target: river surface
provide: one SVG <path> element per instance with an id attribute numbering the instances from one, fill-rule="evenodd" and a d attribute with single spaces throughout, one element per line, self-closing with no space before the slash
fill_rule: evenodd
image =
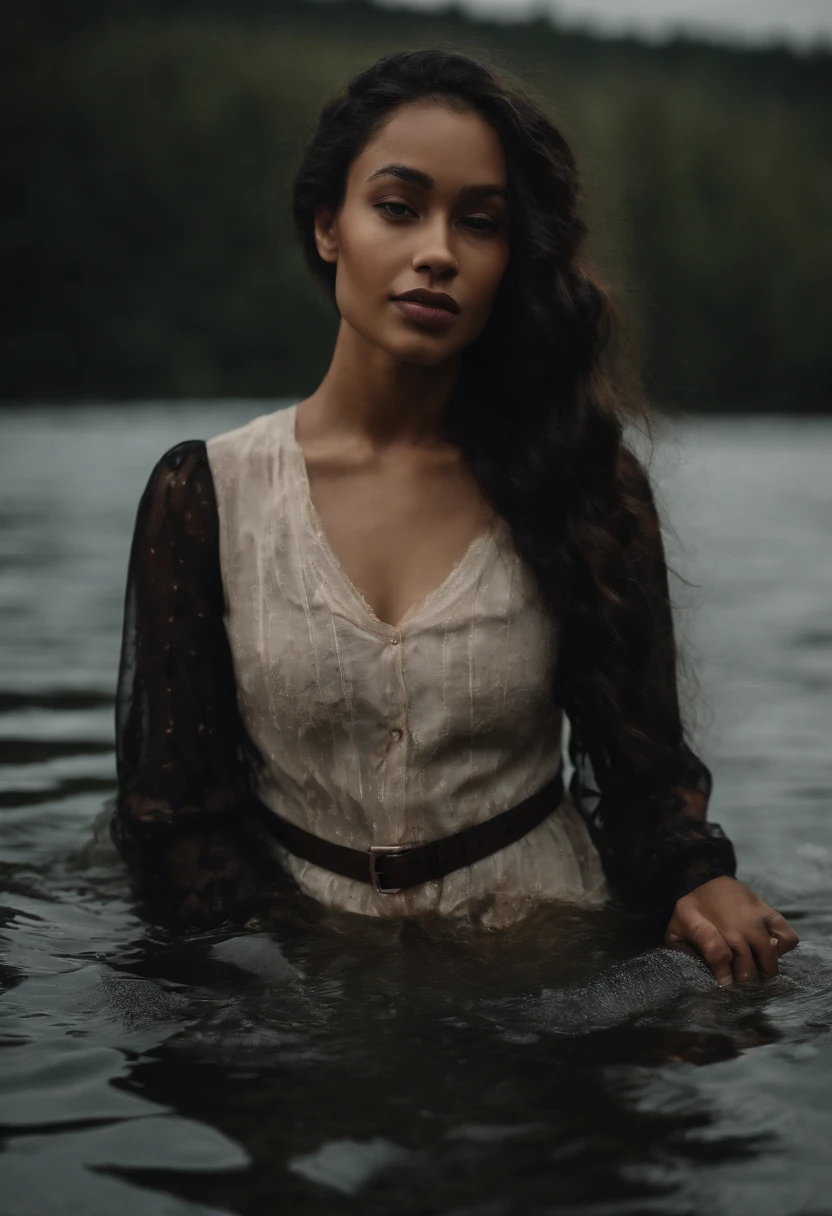
<path id="1" fill-rule="evenodd" d="M 12 410 L 0 414 L 0 1206 L 3 1216 L 205 1216 L 217 1213 L 441 1213 L 445 1216 L 588 1214 L 824 1216 L 832 1211 L 832 423 L 814 420 L 689 420 L 661 434 L 653 473 L 676 533 L 668 555 L 689 584 L 674 581 L 680 636 L 700 687 L 687 689 L 696 745 L 715 773 L 711 815 L 735 841 L 742 879 L 787 916 L 802 938 L 771 980 L 719 990 L 698 957 L 653 944 L 640 917 L 553 907 L 519 927 L 493 934 L 430 921 L 391 924 L 329 914 L 289 897 L 248 927 L 175 934 L 142 918 L 100 823 L 114 788 L 112 707 L 128 546 L 139 495 L 154 460 L 178 439 L 210 436 L 274 407 L 267 402 Z"/>

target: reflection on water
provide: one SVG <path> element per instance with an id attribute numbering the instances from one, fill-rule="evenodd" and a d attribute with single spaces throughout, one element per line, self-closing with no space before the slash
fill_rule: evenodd
<path id="1" fill-rule="evenodd" d="M 690 422 L 659 449 L 654 470 L 683 545 L 671 545 L 672 564 L 698 587 L 675 586 L 681 633 L 700 674 L 698 741 L 716 774 L 713 815 L 737 842 L 742 877 L 791 919 L 803 939 L 774 980 L 720 990 L 695 954 L 656 946 L 654 928 L 636 917 L 556 906 L 509 930 L 490 934 L 442 921 L 382 923 L 331 913 L 280 889 L 247 927 L 178 936 L 141 920 L 101 825 L 113 785 L 112 704 L 127 548 L 138 496 L 153 460 L 176 439 L 214 434 L 269 406 L 229 403 L 134 409 L 11 412 L 0 417 L 0 816 L 0 1038 L 1 1210 L 11 1216 L 78 1211 L 90 1216 L 274 1212 L 276 1199 L 294 1213 L 391 1212 L 491 1216 L 507 1213 L 821 1213 L 829 1211 L 828 1145 L 832 1126 L 832 826 L 832 758 L 828 742 L 832 680 L 832 486 L 826 470 L 832 425 L 822 422 Z"/>

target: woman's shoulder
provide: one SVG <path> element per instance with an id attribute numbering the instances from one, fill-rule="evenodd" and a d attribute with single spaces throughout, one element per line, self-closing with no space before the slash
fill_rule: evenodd
<path id="1" fill-rule="evenodd" d="M 207 454 L 207 448 L 206 441 L 202 439 L 185 439 L 178 442 L 165 450 L 156 460 L 151 471 L 151 477 L 155 474 L 161 478 L 167 473 L 175 473 L 181 470 L 186 465 L 190 468 L 195 468 L 206 462 Z"/>
<path id="2" fill-rule="evenodd" d="M 140 498 L 135 521 L 131 561 L 136 561 L 145 553 L 147 561 L 169 550 L 170 546 L 206 542 L 216 533 L 217 511 L 213 480 L 206 454 L 206 442 L 200 439 L 186 439 L 168 448 L 155 460 Z"/>
<path id="3" fill-rule="evenodd" d="M 283 483 L 284 453 L 290 436 L 291 410 L 281 408 L 270 413 L 261 414 L 242 425 L 221 433 L 208 440 L 206 447 L 221 518 L 231 525 L 234 518 L 249 519 L 257 505 L 273 501 L 276 486 Z"/>
<path id="4" fill-rule="evenodd" d="M 255 453 L 261 453 L 275 443 L 280 443 L 289 413 L 284 407 L 260 414 L 242 424 L 211 437 L 206 444 L 206 453 L 209 461 L 215 468 L 226 462 L 247 459 Z"/>
<path id="5" fill-rule="evenodd" d="M 212 477 L 208 460 L 206 442 L 201 439 L 187 439 L 178 442 L 164 451 L 155 461 L 148 476 L 141 503 L 144 510 L 157 517 L 161 514 L 168 516 L 185 510 L 192 501 L 213 497 Z"/>
<path id="6" fill-rule="evenodd" d="M 223 475 L 232 473 L 240 464 L 251 460 L 253 454 L 261 454 L 279 438 L 286 411 L 281 409 L 258 415 L 245 423 L 219 433 L 207 439 L 190 438 L 179 441 L 164 451 L 156 460 L 150 472 L 145 494 L 155 498 L 164 498 L 170 508 L 175 508 L 177 501 L 181 503 L 194 498 L 214 500 L 217 480 Z"/>

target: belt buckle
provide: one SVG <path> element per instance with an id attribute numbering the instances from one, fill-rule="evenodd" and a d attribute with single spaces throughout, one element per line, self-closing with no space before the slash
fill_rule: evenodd
<path id="1" fill-rule="evenodd" d="M 385 895 L 397 893 L 405 888 L 386 887 L 382 885 L 383 879 L 383 865 L 380 873 L 379 868 L 379 860 L 383 861 L 385 856 L 402 854 L 411 851 L 413 846 L 375 846 L 369 846 L 369 863 L 371 883 L 374 890 L 379 893 Z"/>

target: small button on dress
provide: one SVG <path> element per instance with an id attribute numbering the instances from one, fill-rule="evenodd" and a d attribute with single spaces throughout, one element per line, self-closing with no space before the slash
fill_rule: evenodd
<path id="1" fill-rule="evenodd" d="M 450 834 L 502 812 L 544 786 L 561 767 L 562 713 L 551 692 L 560 634 L 539 599 L 534 578 L 514 548 L 509 526 L 499 518 L 473 542 L 439 587 L 410 609 L 396 629 L 379 619 L 346 574 L 330 546 L 311 499 L 304 456 L 295 436 L 296 403 L 208 440 L 207 452 L 217 496 L 226 628 L 233 658 L 238 704 L 245 727 L 265 760 L 257 795 L 267 807 L 316 835 L 356 849 L 422 843 Z M 567 795 L 533 831 L 504 849 L 439 879 L 388 895 L 304 861 L 274 842 L 274 856 L 305 893 L 333 908 L 374 916 L 437 914 L 467 916 L 491 927 L 511 923 L 542 901 L 556 899 L 598 904 L 610 897 L 601 862 L 585 822 Z M 379 738 L 379 722 L 395 723 Z"/>

